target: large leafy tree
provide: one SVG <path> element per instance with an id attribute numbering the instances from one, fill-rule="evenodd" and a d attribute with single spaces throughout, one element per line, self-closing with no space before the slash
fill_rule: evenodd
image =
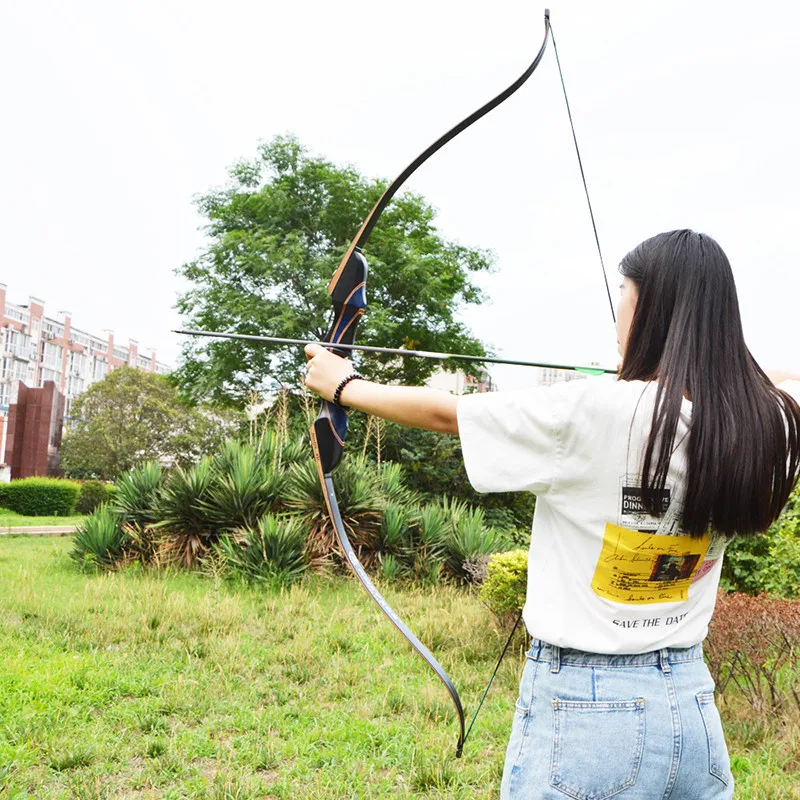
<path id="1" fill-rule="evenodd" d="M 142 461 L 157 461 L 184 466 L 198 460 L 200 456 L 217 448 L 222 440 L 233 431 L 238 421 L 230 414 L 187 407 L 181 400 L 175 387 L 163 376 L 127 367 L 118 367 L 76 399 L 72 408 L 73 425 L 65 434 L 61 448 L 61 465 L 67 475 L 75 477 L 86 477 L 92 474 L 112 480 Z"/>
<path id="2" fill-rule="evenodd" d="M 193 284 L 177 301 L 188 326 L 200 329 L 317 340 L 326 333 L 331 307 L 326 287 L 347 246 L 387 183 L 364 178 L 353 169 L 339 167 L 321 158 L 311 157 L 296 139 L 280 137 L 260 147 L 257 159 L 233 167 L 228 186 L 199 197 L 198 206 L 209 221 L 206 229 L 210 242 L 205 252 L 176 271 Z M 492 254 L 445 240 L 434 228 L 435 210 L 420 197 L 407 192 L 395 198 L 382 216 L 369 242 L 368 309 L 359 329 L 359 341 L 364 344 L 483 354 L 485 349 L 455 317 L 462 305 L 482 302 L 483 294 L 472 282 L 473 274 L 493 268 Z M 283 349 L 231 340 L 188 339 L 175 378 L 186 397 L 242 406 L 253 391 L 261 392 L 277 383 L 294 386 L 300 378 L 304 358 L 301 348 Z M 359 369 L 372 379 L 421 384 L 437 366 L 434 361 L 358 356 Z"/>

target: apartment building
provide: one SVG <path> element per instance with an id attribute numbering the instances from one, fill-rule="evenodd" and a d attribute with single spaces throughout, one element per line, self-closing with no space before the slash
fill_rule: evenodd
<path id="1" fill-rule="evenodd" d="M 42 387 L 46 381 L 53 381 L 66 398 L 65 417 L 69 418 L 73 400 L 93 383 L 103 378 L 116 367 L 125 365 L 161 374 L 169 372 L 169 366 L 157 361 L 155 351 L 149 349 L 147 354 L 140 353 L 138 343 L 130 339 L 127 345 L 115 343 L 113 331 L 106 331 L 101 337 L 73 327 L 70 313 L 65 311 L 58 312 L 58 319 L 45 315 L 45 301 L 30 296 L 27 304 L 13 304 L 6 300 L 7 286 L 0 282 L 0 427 L 0 464 L 5 463 L 7 417 L 10 404 L 15 402 L 20 380 L 30 387 Z"/>
<path id="2" fill-rule="evenodd" d="M 548 386 L 557 383 L 588 378 L 587 374 L 571 370 L 567 370 L 550 367 L 544 367 L 540 368 L 534 368 L 534 386 Z M 590 362 L 586 366 L 592 368 L 601 369 L 599 362 Z"/>

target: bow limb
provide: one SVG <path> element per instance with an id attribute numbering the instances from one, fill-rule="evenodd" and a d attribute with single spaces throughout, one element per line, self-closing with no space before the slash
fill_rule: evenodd
<path id="1" fill-rule="evenodd" d="M 550 33 L 549 9 L 544 18 L 545 30 L 541 46 L 534 60 L 520 77 L 498 95 L 475 111 L 439 138 L 408 165 L 385 190 L 355 236 L 328 286 L 334 309 L 334 319 L 325 338 L 325 343 L 353 345 L 359 320 L 366 307 L 366 292 L 367 263 L 361 251 L 385 207 L 413 172 L 449 141 L 514 94 L 533 73 L 543 57 Z M 461 757 L 465 738 L 465 722 L 462 704 L 452 681 L 427 647 L 413 634 L 389 605 L 371 581 L 352 548 L 341 518 L 331 474 L 341 459 L 348 428 L 348 413 L 339 406 L 323 400 L 320 413 L 309 432 L 328 511 L 347 561 L 363 586 L 382 611 L 441 680 L 452 700 L 459 720 L 460 732 L 455 755 Z M 347 355 L 343 348 L 338 354 Z"/>

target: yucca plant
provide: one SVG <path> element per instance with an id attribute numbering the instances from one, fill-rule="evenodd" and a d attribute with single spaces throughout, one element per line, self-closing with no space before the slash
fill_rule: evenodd
<path id="1" fill-rule="evenodd" d="M 413 514 L 413 518 L 417 533 L 417 544 L 414 555 L 413 574 L 418 581 L 428 584 L 434 584 L 438 582 L 442 573 L 447 545 L 449 522 L 447 514 L 441 506 L 435 503 L 431 503 L 418 507 Z"/>
<path id="2" fill-rule="evenodd" d="M 250 581 L 290 584 L 302 578 L 308 565 L 305 550 L 306 531 L 300 519 L 268 513 L 261 518 L 256 526 L 241 530 L 235 535 L 223 536 L 216 548 L 226 567 L 230 572 Z"/>
<path id="3" fill-rule="evenodd" d="M 390 504 L 382 512 L 380 525 L 375 532 L 376 550 L 375 554 L 381 562 L 384 576 L 388 577 L 387 570 L 392 572 L 394 577 L 399 577 L 410 572 L 414 557 L 416 541 L 416 533 L 412 525 L 408 510 L 402 506 Z"/>
<path id="4" fill-rule="evenodd" d="M 107 570 L 113 568 L 123 557 L 126 537 L 123 531 L 119 515 L 109 504 L 103 504 L 87 517 L 77 529 L 73 542 L 73 548 L 70 555 L 82 568 L 92 570 Z"/>
<path id="5" fill-rule="evenodd" d="M 487 560 L 492 554 L 508 550 L 511 545 L 507 538 L 501 533 L 487 525 L 484 513 L 481 508 L 473 508 L 463 501 L 449 499 L 445 497 L 442 501 L 442 509 L 448 521 L 447 529 L 444 540 L 444 556 L 447 569 L 456 578 L 466 582 L 470 581 L 476 572 L 474 568 L 477 563 Z"/>
<path id="6" fill-rule="evenodd" d="M 353 545 L 365 565 L 373 564 L 375 557 L 376 531 L 380 524 L 381 514 L 386 505 L 386 499 L 377 468 L 365 459 L 352 457 L 343 460 L 337 469 L 334 478 L 338 504 L 344 526 Z M 299 514 L 309 530 L 307 544 L 309 556 L 317 567 L 326 563 L 338 552 L 336 533 L 329 516 L 324 493 L 321 486 L 316 463 L 311 460 L 292 465 L 289 471 L 289 480 L 284 500 L 287 508 Z"/>
<path id="7" fill-rule="evenodd" d="M 209 517 L 206 506 L 215 477 L 211 458 L 207 456 L 187 469 L 177 468 L 172 471 L 160 493 L 157 511 L 161 520 L 151 526 L 165 536 L 159 555 L 169 561 L 176 561 L 185 567 L 192 567 L 206 552 L 211 544 L 216 541 L 218 528 Z"/>
<path id="8" fill-rule="evenodd" d="M 279 468 L 275 469 L 271 463 L 268 450 L 255 445 L 244 444 L 233 440 L 226 442 L 213 464 L 216 475 L 216 479 L 209 489 L 207 498 L 201 503 L 210 523 L 220 530 L 232 531 L 238 528 L 255 527 L 266 512 L 274 510 L 279 506 L 286 479 L 284 471 Z"/>
<path id="9" fill-rule="evenodd" d="M 154 558 L 158 547 L 157 532 L 152 526 L 159 518 L 158 505 L 163 475 L 161 467 L 153 462 L 146 462 L 123 474 L 117 481 L 112 503 L 114 510 L 118 513 L 130 556 L 139 560 L 143 563 L 150 563 Z"/>
<path id="10" fill-rule="evenodd" d="M 146 462 L 134 468 L 120 477 L 117 482 L 114 500 L 114 506 L 121 515 L 124 523 L 131 523 L 139 525 L 149 525 L 158 519 L 157 507 L 162 478 L 162 468 L 155 462 Z"/>

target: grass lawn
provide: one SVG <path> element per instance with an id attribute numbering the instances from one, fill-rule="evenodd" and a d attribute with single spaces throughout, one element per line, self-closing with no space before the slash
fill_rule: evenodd
<path id="1" fill-rule="evenodd" d="M 207 577 L 130 572 L 89 578 L 75 571 L 68 560 L 71 539 L 3 537 L 0 550 L 0 800 L 31 798 L 202 798 L 240 800 L 255 798 L 497 798 L 522 659 L 517 652 L 508 655 L 460 761 L 453 759 L 458 725 L 444 689 L 353 581 L 315 579 L 284 593 L 237 587 Z M 455 681 L 470 714 L 493 667 L 503 640 L 478 599 L 444 587 L 431 592 L 386 590 L 387 599 L 436 654 Z M 735 702 L 722 708 L 740 800 L 800 800 L 800 724 L 769 725 Z"/>
<path id="2" fill-rule="evenodd" d="M 16 527 L 31 526 L 29 527 L 48 526 L 58 526 L 77 525 L 81 524 L 86 517 L 83 515 L 77 515 L 65 517 L 53 516 L 38 516 L 32 517 L 20 515 L 13 511 L 5 508 L 0 507 L 0 528 Z"/>

